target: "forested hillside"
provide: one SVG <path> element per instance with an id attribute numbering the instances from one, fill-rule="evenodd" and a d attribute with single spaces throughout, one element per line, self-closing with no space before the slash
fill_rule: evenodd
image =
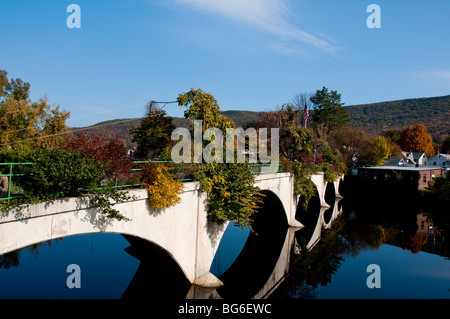
<path id="1" fill-rule="evenodd" d="M 89 136 L 97 135 L 108 140 L 111 139 L 118 138 L 124 140 L 127 146 L 132 145 L 132 138 L 129 133 L 132 128 L 139 126 L 141 119 L 118 119 L 98 123 L 92 126 L 86 127 L 72 128 L 73 131 L 84 131 Z M 247 111 L 226 111 L 221 113 L 233 120 L 237 127 L 241 127 L 250 122 L 257 122 L 259 119 L 259 112 Z M 184 118 L 173 118 L 173 124 L 177 127 L 188 127 L 188 120 Z"/>
<path id="2" fill-rule="evenodd" d="M 351 120 L 349 126 L 361 128 L 369 135 L 381 134 L 387 130 L 396 129 L 401 129 L 411 125 L 423 124 L 428 128 L 428 132 L 436 137 L 443 136 L 450 134 L 450 96 L 401 100 L 361 105 L 347 106 Z M 90 127 L 84 128 L 72 128 L 75 130 L 82 129 L 89 135 L 95 134 L 108 139 L 117 137 L 126 141 L 127 145 L 131 145 L 131 137 L 129 133 L 131 128 L 139 126 L 140 119 L 122 119 L 117 120 L 102 122 Z M 226 111 L 221 113 L 233 120 L 237 127 L 242 127 L 248 123 L 258 122 L 261 112 L 249 111 Z M 186 119 L 182 118 L 174 118 L 174 125 L 177 127 L 187 127 L 188 123 Z"/>
<path id="3" fill-rule="evenodd" d="M 428 128 L 428 132 L 436 136 L 450 134 L 450 96 L 401 100 L 362 105 L 348 106 L 349 113 L 351 118 L 351 126 L 361 128 L 371 135 L 378 134 L 391 129 L 401 129 L 411 125 L 423 124 Z"/>

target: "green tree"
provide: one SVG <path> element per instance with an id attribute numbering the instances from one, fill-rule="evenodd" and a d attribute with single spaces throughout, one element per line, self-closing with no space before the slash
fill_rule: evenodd
<path id="1" fill-rule="evenodd" d="M 450 152 L 450 136 L 448 136 L 443 142 L 443 143 L 440 150 L 441 153 L 446 153 Z"/>
<path id="2" fill-rule="evenodd" d="M 347 110 L 341 100 L 341 95 L 336 92 L 338 91 L 329 90 L 324 86 L 321 90 L 317 90 L 314 96 L 309 99 L 314 103 L 314 111 L 312 115 L 311 122 L 315 125 L 323 124 L 328 130 L 328 131 L 332 131 L 341 127 L 346 126 L 350 119 Z"/>
<path id="3" fill-rule="evenodd" d="M 159 159 L 163 154 L 168 152 L 168 149 L 172 142 L 171 139 L 171 134 L 175 127 L 172 123 L 173 119 L 167 115 L 166 111 L 160 109 L 154 102 L 150 102 L 148 106 L 148 113 L 146 117 L 141 120 L 140 127 L 132 129 L 130 133 L 133 135 L 132 141 L 137 143 L 137 148 L 135 153 L 135 157 L 145 159 Z"/>
<path id="4" fill-rule="evenodd" d="M 387 131 L 382 135 L 387 138 L 388 138 L 393 142 L 397 144 L 399 144 L 400 139 L 402 130 L 392 129 Z"/>
<path id="5" fill-rule="evenodd" d="M 208 220 L 221 224 L 227 221 L 232 221 L 242 228 L 251 227 L 252 217 L 256 211 L 261 200 L 258 188 L 254 186 L 254 177 L 247 163 L 225 163 L 225 159 L 222 164 L 218 162 L 198 164 L 197 177 L 202 187 L 208 194 L 207 204 L 208 208 Z M 228 128 L 233 128 L 234 124 L 231 120 L 220 114 L 220 107 L 213 95 L 206 93 L 199 89 L 191 89 L 190 91 L 179 95 L 177 100 L 180 106 L 186 106 L 185 117 L 192 120 L 202 120 L 202 132 L 209 128 L 218 128 L 223 132 Z"/>
<path id="6" fill-rule="evenodd" d="M 373 150 L 374 157 L 373 158 L 373 165 L 376 166 L 382 165 L 385 161 L 390 155 L 390 150 L 388 142 L 386 138 L 382 136 L 374 136 L 376 137 L 372 137 L 369 141 L 369 145 Z"/>
<path id="7" fill-rule="evenodd" d="M 203 131 L 209 128 L 217 128 L 223 131 L 227 128 L 232 128 L 235 126 L 232 120 L 221 114 L 219 105 L 213 95 L 202 91 L 201 89 L 191 89 L 190 91 L 179 95 L 177 99 L 179 105 L 187 107 L 187 109 L 184 114 L 185 118 L 191 119 L 202 120 L 202 131 Z"/>

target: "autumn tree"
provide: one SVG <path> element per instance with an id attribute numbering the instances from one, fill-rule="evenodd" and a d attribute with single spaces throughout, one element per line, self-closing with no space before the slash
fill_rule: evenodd
<path id="1" fill-rule="evenodd" d="M 362 129 L 349 127 L 343 127 L 333 132 L 330 139 L 332 145 L 340 151 L 348 168 L 354 168 L 360 166 L 378 166 L 383 164 L 385 160 L 394 155 L 398 155 L 398 147 L 387 138 L 383 136 L 377 136 L 369 137 Z"/>
<path id="2" fill-rule="evenodd" d="M 62 135 L 68 130 L 65 123 L 71 113 L 60 109 L 59 105 L 54 107 L 48 103 L 47 97 L 43 98 L 36 102 L 32 102 L 29 98 L 29 83 L 24 82 L 20 79 L 14 79 L 8 80 L 6 71 L 0 69 L 0 149 L 6 150 L 11 149 L 23 152 L 28 152 L 35 148 L 40 149 L 50 149 L 60 147 L 63 140 Z"/>
<path id="3" fill-rule="evenodd" d="M 132 163 L 131 159 L 127 152 L 124 142 L 118 139 L 114 139 L 107 141 L 96 135 L 90 138 L 83 132 L 78 132 L 72 137 L 67 139 L 64 143 L 64 149 L 73 153 L 79 153 L 84 155 L 88 158 L 95 159 L 103 164 L 104 177 L 111 178 L 119 177 L 120 178 L 126 178 L 130 172 Z"/>
<path id="4" fill-rule="evenodd" d="M 270 112 L 263 113 L 261 116 L 261 126 L 267 128 L 279 128 L 279 132 L 280 154 L 290 161 L 300 160 L 303 154 L 310 154 L 312 150 L 311 143 L 313 139 L 313 135 L 312 130 L 308 129 L 302 127 L 301 120 L 303 114 L 301 109 L 291 104 L 284 104 L 279 110 Z"/>
<path id="5" fill-rule="evenodd" d="M 410 126 L 402 131 L 399 142 L 400 146 L 403 151 L 424 152 L 426 153 L 428 157 L 432 157 L 435 153 L 432 137 L 427 133 L 427 129 L 424 125 L 420 124 L 416 126 Z"/>
<path id="6" fill-rule="evenodd" d="M 353 168 L 357 166 L 358 162 L 358 158 L 362 153 L 364 149 L 367 145 L 367 137 L 365 132 L 361 129 L 345 126 L 333 132 L 330 139 L 331 144 L 340 151 L 346 164 L 348 168 Z"/>

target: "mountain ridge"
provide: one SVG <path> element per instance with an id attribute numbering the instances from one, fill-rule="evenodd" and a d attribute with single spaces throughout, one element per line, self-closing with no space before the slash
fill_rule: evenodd
<path id="1" fill-rule="evenodd" d="M 427 128 L 429 133 L 439 140 L 450 134 L 450 95 L 444 96 L 406 99 L 346 106 L 350 116 L 349 126 L 362 129 L 369 135 L 376 135 L 392 129 L 403 129 L 411 125 L 424 124 Z M 139 126 L 140 118 L 133 119 L 120 119 L 103 121 L 87 127 L 71 128 L 75 131 L 80 130 L 86 131 L 88 136 L 95 134 L 107 139 L 118 138 L 124 140 L 127 145 L 133 144 L 129 132 L 131 128 Z M 267 112 L 259 111 L 228 110 L 221 113 L 233 120 L 237 127 L 241 127 L 249 123 L 256 122 L 260 119 L 260 115 Z M 175 117 L 174 124 L 177 127 L 188 127 L 188 119 Z"/>

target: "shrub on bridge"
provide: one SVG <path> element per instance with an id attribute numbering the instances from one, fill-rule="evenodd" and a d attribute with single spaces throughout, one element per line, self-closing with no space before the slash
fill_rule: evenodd
<path id="1" fill-rule="evenodd" d="M 144 166 L 143 173 L 144 187 L 146 187 L 148 191 L 148 201 L 151 206 L 157 209 L 165 209 L 176 204 L 181 202 L 180 194 L 183 192 L 183 184 L 180 182 L 175 180 L 173 175 L 169 173 L 170 168 L 161 164 L 149 163 Z"/>
<path id="2" fill-rule="evenodd" d="M 247 164 L 233 163 L 229 164 L 221 163 L 212 163 L 208 164 L 203 164 L 198 167 L 197 176 L 202 186 L 203 190 L 208 193 L 207 206 L 208 204 L 208 220 L 219 224 L 223 224 L 228 221 L 234 222 L 241 228 L 252 227 L 253 217 L 262 203 L 262 198 L 264 195 L 259 192 L 259 188 L 254 186 L 254 176 L 251 172 L 250 168 Z"/>
<path id="3" fill-rule="evenodd" d="M 95 160 L 87 158 L 80 154 L 76 154 L 61 150 L 42 150 L 31 153 L 29 157 L 29 161 L 35 163 L 35 165 L 31 165 L 24 168 L 25 177 L 20 178 L 20 183 L 25 192 L 33 194 L 75 193 L 85 189 L 94 188 L 103 176 L 102 164 Z"/>

